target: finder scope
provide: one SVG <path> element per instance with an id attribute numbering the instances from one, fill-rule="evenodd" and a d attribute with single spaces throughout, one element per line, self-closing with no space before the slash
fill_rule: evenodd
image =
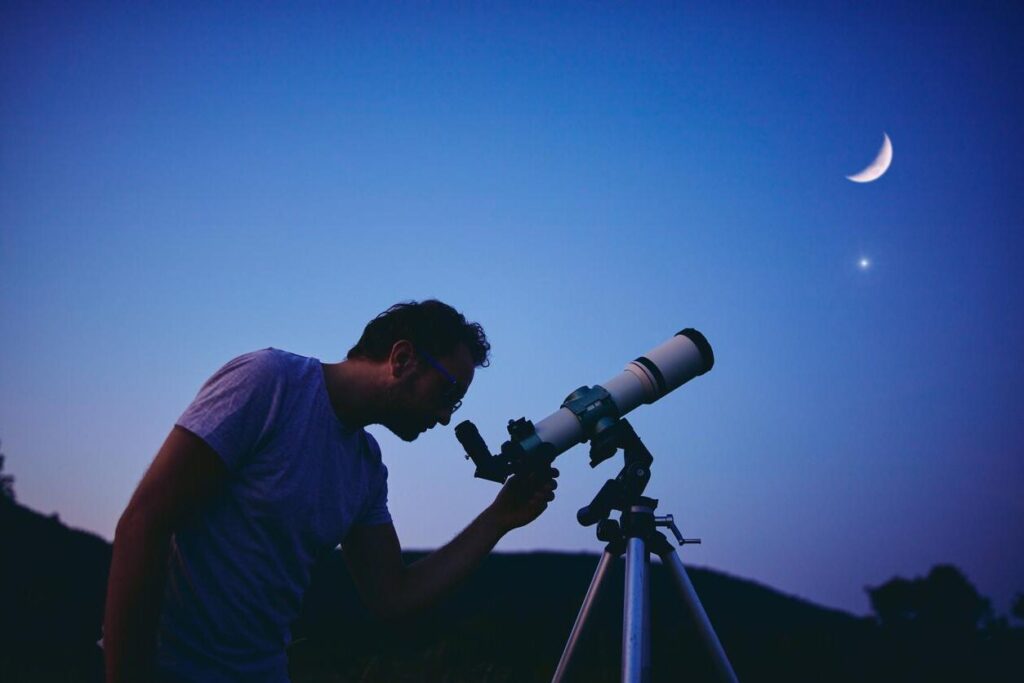
<path id="1" fill-rule="evenodd" d="M 524 418 L 510 421 L 508 425 L 510 440 L 503 444 L 500 454 L 492 456 L 475 426 L 469 421 L 461 422 L 455 430 L 458 439 L 476 466 L 476 476 L 501 483 L 510 475 L 548 467 L 557 456 L 578 443 L 591 441 L 591 465 L 595 466 L 616 451 L 602 437 L 616 432 L 612 428 L 627 414 L 640 405 L 653 403 L 691 379 L 709 371 L 714 365 L 713 351 L 705 337 L 695 329 L 686 328 L 647 353 L 628 363 L 624 370 L 601 385 L 580 387 L 569 395 L 558 410 L 534 424 Z"/>

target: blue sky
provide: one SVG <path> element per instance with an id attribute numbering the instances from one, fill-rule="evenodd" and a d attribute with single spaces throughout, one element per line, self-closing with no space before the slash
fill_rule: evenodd
<path id="1" fill-rule="evenodd" d="M 493 366 L 480 372 L 462 411 L 496 449 L 509 418 L 542 419 L 579 385 L 599 383 L 684 326 L 702 330 L 717 352 L 712 372 L 630 418 L 656 457 L 651 491 L 705 545 L 685 548 L 683 560 L 741 575 L 831 606 L 867 612 L 863 587 L 952 561 L 1002 610 L 1024 583 L 1022 306 L 1022 99 L 1024 12 L 1014 3 L 812 3 L 769 11 L 757 3 L 705 7 L 665 3 L 501 4 L 475 9 L 453 4 L 221 3 L 210 6 L 7 2 L 0 11 L 0 434 L 20 501 L 110 539 L 118 516 L 170 427 L 206 377 L 232 356 L 268 345 L 336 362 L 372 316 L 398 300 L 442 297 L 485 326 L 494 347 Z M 451 430 L 437 430 L 409 446 L 374 427 L 391 470 L 391 509 L 406 547 L 430 547 L 446 541 L 491 499 L 496 487 L 474 479 Z M 589 470 L 585 447 L 562 455 L 560 498 L 538 522 L 505 538 L 499 549 L 600 550 L 574 516 L 618 466 Z M 885 131 L 892 138 L 895 161 L 881 180 L 860 186 L 843 178 L 870 163 Z"/>

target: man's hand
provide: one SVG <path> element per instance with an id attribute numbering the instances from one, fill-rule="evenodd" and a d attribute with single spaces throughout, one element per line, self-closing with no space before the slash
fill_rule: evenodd
<path id="1" fill-rule="evenodd" d="M 505 530 L 509 530 L 526 525 L 535 520 L 555 497 L 554 491 L 557 487 L 558 470 L 551 467 L 546 478 L 543 474 L 515 475 L 506 482 L 490 507 Z"/>
<path id="2" fill-rule="evenodd" d="M 392 524 L 353 527 L 343 545 L 344 554 L 357 587 L 368 607 L 382 619 L 398 618 L 434 603 L 473 571 L 507 531 L 527 524 L 537 518 L 554 498 L 558 470 L 550 469 L 546 476 L 514 477 L 507 482 L 491 505 L 449 543 L 407 567 L 403 566 L 400 545 Z"/>

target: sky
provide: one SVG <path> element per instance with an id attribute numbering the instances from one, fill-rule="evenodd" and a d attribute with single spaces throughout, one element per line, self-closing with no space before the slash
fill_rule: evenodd
<path id="1" fill-rule="evenodd" d="M 1001 613 L 1024 587 L 1024 393 L 1022 284 L 1024 7 L 1014 2 L 796 3 L 770 10 L 762 3 L 152 3 L 3 2 L 0 14 L 0 439 L 19 502 L 107 538 L 149 462 L 204 380 L 231 357 L 270 346 L 332 362 L 340 360 L 370 319 L 397 301 L 440 297 L 483 325 L 493 345 L 492 366 L 480 371 L 457 419 L 471 419 L 495 451 L 511 418 L 541 420 L 576 387 L 601 383 L 685 326 L 701 330 L 715 350 L 714 370 L 628 417 L 655 457 L 649 492 L 699 545 L 681 549 L 683 562 L 754 580 L 827 606 L 868 614 L 866 587 L 955 563 Z M 498 487 L 474 478 L 451 429 L 436 429 L 410 445 L 373 426 L 390 469 L 390 508 L 405 548 L 434 548 L 451 538 L 491 501 Z M 621 465 L 590 466 L 582 444 L 559 457 L 559 496 L 539 521 L 504 538 L 497 549 L 601 552 L 601 544 L 574 517 Z M 863 185 L 845 179 L 872 162 L 886 133 L 893 142 L 893 165 L 880 179 Z"/>

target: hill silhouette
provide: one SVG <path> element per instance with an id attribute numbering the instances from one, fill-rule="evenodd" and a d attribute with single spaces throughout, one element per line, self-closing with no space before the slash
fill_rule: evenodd
<path id="1" fill-rule="evenodd" d="M 0 612 L 0 681 L 90 680 L 101 671 L 101 654 L 95 644 L 100 635 L 107 577 L 112 545 L 94 534 L 67 528 L 56 515 L 44 516 L 6 498 L 0 504 Z"/>
<path id="2" fill-rule="evenodd" d="M 439 605 L 411 621 L 383 625 L 372 620 L 357 597 L 340 552 L 335 551 L 316 567 L 288 657 L 294 683 L 401 681 L 471 681 L 512 683 L 549 680 L 597 563 L 597 554 L 492 554 L 474 576 Z M 1004 626 L 1005 637 L 987 645 L 973 633 L 968 655 L 954 657 L 956 668 L 915 667 L 915 658 L 929 657 L 906 618 L 892 624 L 823 607 L 714 570 L 688 567 L 688 572 L 741 681 L 811 681 L 956 680 L 965 672 L 979 673 L 970 680 L 1012 680 L 1010 661 L 1020 673 L 1020 630 Z M 67 528 L 56 516 L 45 516 L 10 501 L 0 505 L 0 681 L 102 681 L 102 658 L 94 642 L 99 638 L 111 545 L 93 534 Z M 712 680 L 710 664 L 667 574 L 659 564 L 652 565 L 652 656 L 655 681 Z M 619 680 L 623 562 L 619 562 L 608 576 L 570 679 L 595 683 Z M 873 589 L 872 598 L 884 599 L 892 590 Z M 943 631 L 946 647 L 957 650 L 947 631 Z M 408 552 L 407 563 L 424 553 Z"/>

